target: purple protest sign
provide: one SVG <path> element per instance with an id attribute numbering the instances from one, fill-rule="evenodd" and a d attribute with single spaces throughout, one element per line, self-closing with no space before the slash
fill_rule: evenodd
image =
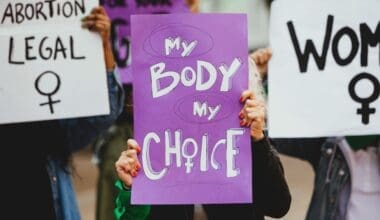
<path id="1" fill-rule="evenodd" d="M 250 134 L 249 129 L 240 127 L 238 115 L 242 107 L 239 99 L 241 92 L 248 87 L 248 64 L 247 27 L 246 14 L 173 14 L 169 15 L 132 15 L 132 44 L 133 60 L 132 66 L 134 81 L 134 102 L 135 138 L 142 148 L 140 159 L 144 171 L 133 181 L 132 203 L 139 204 L 247 203 L 252 202 L 252 181 Z"/>
<path id="2" fill-rule="evenodd" d="M 111 38 L 114 56 L 120 73 L 121 79 L 124 84 L 132 83 L 132 77 L 130 65 L 131 61 L 130 50 L 130 16 L 133 14 L 157 14 L 180 13 L 184 13 L 189 12 L 189 9 L 185 3 L 185 0 L 110 0 L 101 0 L 100 3 L 106 10 L 112 22 L 111 30 Z"/>

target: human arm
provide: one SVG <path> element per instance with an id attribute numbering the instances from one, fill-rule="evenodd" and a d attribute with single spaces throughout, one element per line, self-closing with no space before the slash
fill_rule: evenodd
<path id="1" fill-rule="evenodd" d="M 109 41 L 110 23 L 108 16 L 105 13 L 104 9 L 98 7 L 93 9 L 90 15 L 86 16 L 83 20 L 82 26 L 89 29 L 91 31 L 97 32 L 101 36 L 104 52 L 104 60 L 106 67 L 107 83 L 110 108 L 110 115 L 87 117 L 61 120 L 58 121 L 64 136 L 65 143 L 69 148 L 69 152 L 74 152 L 86 146 L 90 143 L 102 132 L 112 125 L 121 112 L 123 105 L 124 95 L 117 71 L 115 69 L 112 52 Z"/>
<path id="2" fill-rule="evenodd" d="M 135 140 L 129 139 L 127 142 L 127 150 L 123 151 L 118 159 L 115 164 L 115 168 L 117 173 L 120 180 L 116 182 L 116 186 L 119 190 L 118 195 L 116 201 L 116 206 L 114 212 L 115 216 L 117 220 L 128 219 L 144 220 L 149 216 L 150 210 L 150 205 L 130 205 L 130 199 L 131 193 L 130 188 L 132 187 L 133 179 L 141 169 L 141 165 L 138 160 L 137 155 L 141 152 L 141 148 L 140 148 Z"/>
<path id="3" fill-rule="evenodd" d="M 284 169 L 276 151 L 274 150 L 269 141 L 264 135 L 265 119 L 265 105 L 263 101 L 255 98 L 254 94 L 250 91 L 245 91 L 242 95 L 241 101 L 244 102 L 244 106 L 239 116 L 241 119 L 241 124 L 250 126 L 251 128 L 253 168 L 253 189 L 254 207 L 255 211 L 271 217 L 279 218 L 285 215 L 289 211 L 291 200 L 291 196 L 284 173 Z"/>
<path id="4" fill-rule="evenodd" d="M 131 191 L 123 186 L 123 181 L 119 180 L 115 183 L 115 187 L 119 190 L 118 193 L 116 200 L 116 206 L 114 210 L 114 215 L 116 219 L 117 220 L 145 220 L 149 216 L 150 210 L 150 206 L 148 205 L 131 205 L 130 201 L 131 197 Z"/>

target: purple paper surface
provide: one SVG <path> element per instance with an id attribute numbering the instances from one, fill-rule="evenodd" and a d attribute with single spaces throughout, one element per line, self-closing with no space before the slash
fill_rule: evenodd
<path id="1" fill-rule="evenodd" d="M 252 203 L 252 161 L 249 129 L 240 127 L 238 115 L 243 105 L 238 101 L 242 91 L 248 88 L 248 68 L 247 23 L 245 14 L 173 14 L 169 15 L 132 15 L 132 51 L 134 56 L 132 66 L 134 82 L 134 126 L 135 138 L 142 148 L 139 158 L 143 168 L 138 177 L 133 180 L 132 204 L 169 204 Z"/>
<path id="2" fill-rule="evenodd" d="M 131 62 L 130 47 L 130 16 L 134 14 L 156 14 L 179 13 L 184 13 L 189 12 L 189 9 L 185 3 L 185 0 L 159 0 L 155 1 L 135 0 L 101 0 L 100 3 L 106 10 L 112 22 L 111 30 L 112 28 L 111 38 L 114 56 L 118 67 L 122 82 L 125 84 L 130 84 L 133 80 L 130 66 Z"/>

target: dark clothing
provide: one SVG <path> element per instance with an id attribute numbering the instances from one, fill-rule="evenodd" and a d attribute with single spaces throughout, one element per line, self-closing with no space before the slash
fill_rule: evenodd
<path id="1" fill-rule="evenodd" d="M 350 194 L 350 175 L 349 168 L 343 154 L 339 148 L 337 143 L 337 139 L 332 138 L 328 139 L 324 138 L 311 138 L 307 139 L 275 139 L 271 140 L 276 148 L 279 152 L 305 160 L 311 163 L 316 174 L 315 176 L 314 189 L 312 197 L 307 214 L 306 220 L 330 220 L 345 219 L 346 210 L 348 199 L 342 199 L 341 201 L 342 196 Z"/>
<path id="2" fill-rule="evenodd" d="M 252 144 L 253 172 L 253 204 L 236 204 L 214 205 L 204 205 L 204 208 L 208 216 L 208 220 L 238 219 L 241 220 L 264 220 L 264 216 L 279 218 L 285 215 L 289 210 L 291 201 L 291 197 L 287 183 L 284 175 L 284 171 L 280 160 L 276 152 L 270 145 L 268 139 L 263 140 Z M 152 206 L 151 212 L 149 220 L 160 220 L 164 219 L 183 220 L 192 219 L 193 211 L 193 206 Z"/>
<path id="3" fill-rule="evenodd" d="M 0 211 L 0 219 L 23 219 L 50 220 L 58 219 L 73 220 L 80 219 L 76 204 L 75 195 L 72 189 L 70 175 L 70 157 L 72 153 L 85 147 L 101 132 L 106 129 L 114 122 L 121 111 L 123 97 L 123 93 L 114 74 L 108 73 L 107 75 L 108 91 L 110 103 L 110 115 L 91 117 L 84 117 L 72 119 L 56 120 L 0 125 L 0 131 L 1 151 L 0 164 L 2 177 L 0 186 L 1 192 L 0 202 L 2 205 Z M 57 166 L 52 167 L 48 167 L 53 164 Z M 58 175 L 63 173 L 66 175 Z M 66 205 L 69 204 L 70 208 Z"/>
<path id="4" fill-rule="evenodd" d="M 269 143 L 267 139 L 252 144 L 253 154 L 252 152 L 253 164 L 253 204 L 238 204 L 234 205 L 230 204 L 222 205 L 205 205 L 204 207 L 209 220 L 231 219 L 248 220 L 263 220 L 265 216 L 279 218 L 285 215 L 289 210 L 291 201 L 291 197 L 287 183 L 284 175 L 284 171 L 280 160 L 277 153 Z"/>
<path id="5" fill-rule="evenodd" d="M 24 215 L 38 219 L 55 219 L 52 194 L 48 175 L 46 170 L 47 156 L 53 149 L 53 146 L 59 148 L 57 140 L 60 140 L 60 133 L 57 128 L 57 122 L 53 121 L 41 122 L 6 125 L 0 125 L 0 132 L 2 147 L 1 159 L 2 177 L 3 175 L 1 187 L 4 191 L 1 195 L 2 205 L 1 216 L 12 216 L 12 219 L 23 219 Z"/>

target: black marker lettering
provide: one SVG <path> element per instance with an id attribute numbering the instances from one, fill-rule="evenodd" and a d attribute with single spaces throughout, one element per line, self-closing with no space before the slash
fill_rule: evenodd
<path id="1" fill-rule="evenodd" d="M 36 5 L 36 19 L 39 19 L 41 15 L 41 18 L 42 16 L 44 20 L 47 20 L 47 16 L 42 12 L 43 4 L 42 2 L 37 2 Z"/>
<path id="2" fill-rule="evenodd" d="M 332 53 L 335 60 L 339 65 L 344 66 L 352 62 L 352 61 L 355 57 L 358 51 L 359 47 L 359 42 L 358 38 L 355 33 L 354 30 L 348 27 L 344 27 L 338 31 L 334 37 L 332 45 Z M 339 44 L 339 42 L 345 34 L 349 37 L 351 43 L 351 47 L 350 54 L 345 58 L 341 58 L 338 48 Z"/>
<path id="3" fill-rule="evenodd" d="M 45 3 L 47 3 L 49 8 L 49 14 L 51 18 L 54 16 L 53 2 L 57 1 L 55 0 L 45 0 Z"/>
<path id="4" fill-rule="evenodd" d="M 10 17 L 11 22 L 12 24 L 14 23 L 14 19 L 13 14 L 11 2 L 10 4 L 9 2 L 7 6 L 1 22 L 3 24 L 6 18 L 9 17 Z"/>
<path id="5" fill-rule="evenodd" d="M 34 8 L 32 4 L 26 4 L 25 7 L 25 17 L 29 20 L 33 19 L 34 17 Z"/>
<path id="6" fill-rule="evenodd" d="M 44 48 L 43 45 L 44 47 L 44 43 L 48 38 L 49 37 L 44 37 L 41 41 L 39 47 L 39 53 L 41 58 L 45 60 L 49 60 L 52 56 L 53 52 L 52 48 L 48 47 Z M 44 54 L 43 49 L 48 52 L 48 55 Z"/>
<path id="7" fill-rule="evenodd" d="M 24 62 L 18 61 L 14 61 L 12 60 L 13 54 L 13 50 L 14 44 L 13 39 L 14 41 L 13 37 L 10 37 L 9 50 L 8 59 L 8 63 L 11 64 L 21 65 L 25 63 Z"/>
<path id="8" fill-rule="evenodd" d="M 74 44 L 74 40 L 73 36 L 70 36 L 70 44 L 71 58 L 74 60 L 78 60 L 87 58 L 84 56 L 75 56 L 74 47 L 75 49 Z"/>
<path id="9" fill-rule="evenodd" d="M 376 28 L 375 32 L 372 32 L 368 26 L 367 24 L 363 23 L 361 25 L 360 23 L 361 39 L 361 66 L 367 66 L 368 64 L 368 47 L 370 46 L 374 47 L 380 43 L 380 23 L 378 23 Z M 380 63 L 380 47 L 379 49 L 379 65 Z"/>
<path id="10" fill-rule="evenodd" d="M 30 46 L 29 42 L 30 40 L 34 40 L 36 38 L 33 36 L 29 37 L 26 37 L 25 40 L 25 48 L 26 60 L 33 60 L 38 59 L 34 56 L 31 56 L 30 54 L 30 50 L 33 49 L 33 46 Z"/>
<path id="11" fill-rule="evenodd" d="M 67 59 L 66 58 L 66 49 L 63 44 L 59 36 L 56 41 L 55 47 L 54 60 L 56 60 L 58 56 L 59 51 L 62 54 L 63 58 Z"/>
<path id="12" fill-rule="evenodd" d="M 77 1 L 75 1 L 75 13 L 76 17 L 79 13 L 78 14 L 78 9 L 80 10 L 81 14 L 85 14 L 86 12 L 86 10 L 84 0 L 81 0 L 81 3 L 80 3 Z"/>
<path id="13" fill-rule="evenodd" d="M 304 52 L 301 51 L 300 47 L 293 24 L 290 20 L 287 24 L 288 28 L 291 38 L 298 60 L 299 66 L 301 73 L 303 73 L 307 72 L 309 58 L 311 53 L 312 54 L 314 58 L 319 70 L 323 70 L 325 66 L 327 54 L 330 42 L 332 29 L 333 27 L 334 17 L 331 15 L 329 15 L 327 21 L 326 31 L 325 32 L 325 36 L 323 44 L 322 53 L 323 54 L 319 55 L 316 49 L 312 40 L 308 39 L 306 42 L 306 44 Z"/>
<path id="14" fill-rule="evenodd" d="M 72 5 L 71 2 L 65 2 L 62 7 L 62 11 L 64 16 L 67 18 L 72 16 L 73 12 L 73 10 L 74 10 Z"/>
<path id="15" fill-rule="evenodd" d="M 16 16 L 15 14 L 16 19 L 16 23 L 20 24 L 21 23 L 23 22 L 25 18 L 22 12 L 23 8 L 24 8 L 22 3 L 16 3 L 15 6 L 15 10 Z"/>

